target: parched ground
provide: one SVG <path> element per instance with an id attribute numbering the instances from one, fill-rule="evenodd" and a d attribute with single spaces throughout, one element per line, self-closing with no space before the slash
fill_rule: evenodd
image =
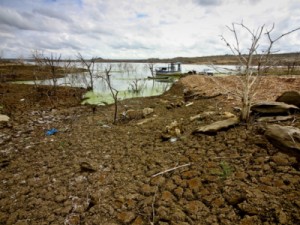
<path id="1" fill-rule="evenodd" d="M 259 123 L 252 123 L 248 128 L 243 124 L 214 135 L 193 135 L 192 131 L 200 125 L 219 120 L 225 117 L 224 112 L 236 113 L 232 107 L 239 105 L 233 93 L 236 89 L 231 77 L 212 80 L 208 77 L 198 76 L 189 76 L 180 80 L 166 93 L 161 96 L 126 100 L 119 104 L 119 113 L 131 108 L 136 112 L 131 119 L 112 125 L 113 106 L 90 107 L 77 105 L 82 93 L 68 91 L 64 97 L 50 100 L 44 95 L 37 97 L 33 90 L 29 93 L 27 88 L 22 85 L 17 88 L 5 85 L 0 86 L 2 111 L 11 117 L 11 121 L 0 128 L 0 224 L 103 224 L 107 225 L 128 224 L 157 224 L 161 225 L 208 224 L 300 224 L 300 177 L 299 164 L 295 158 L 280 152 L 267 141 L 262 134 Z M 300 77 L 270 77 L 259 89 L 259 100 L 274 100 L 284 90 L 300 90 Z M 178 124 L 179 137 L 168 140 L 162 139 L 162 135 L 170 124 L 176 120 Z M 185 101 L 183 93 L 192 90 L 207 96 L 223 93 L 219 97 Z M 191 121 L 190 117 L 208 111 L 215 113 L 200 120 Z M 281 123 L 300 128 L 300 117 L 298 113 L 293 121 Z M 153 108 L 154 112 L 142 118 L 140 111 L 146 108 Z M 59 131 L 54 135 L 46 136 L 45 131 L 54 127 Z"/>

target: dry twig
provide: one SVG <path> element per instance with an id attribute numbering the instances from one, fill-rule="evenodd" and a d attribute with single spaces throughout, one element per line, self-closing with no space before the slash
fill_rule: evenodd
<path id="1" fill-rule="evenodd" d="M 189 163 L 182 165 L 172 168 L 166 170 L 153 175 L 151 176 L 153 177 L 157 177 L 155 176 L 161 175 L 168 172 L 178 169 L 184 167 L 192 165 L 190 164 L 192 163 Z"/>

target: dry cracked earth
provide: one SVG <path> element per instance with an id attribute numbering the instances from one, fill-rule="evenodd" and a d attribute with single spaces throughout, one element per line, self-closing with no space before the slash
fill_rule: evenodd
<path id="1" fill-rule="evenodd" d="M 25 107 L 26 99 L 20 103 L 22 96 L 18 96 L 15 108 L 11 107 L 10 122 L 0 128 L 0 183 L 0 224 L 36 225 L 47 224 L 77 225 L 82 224 L 103 224 L 107 225 L 130 224 L 186 225 L 191 224 L 265 224 L 300 224 L 300 177 L 299 164 L 295 157 L 281 152 L 268 142 L 262 133 L 261 123 L 253 122 L 249 125 L 241 124 L 226 131 L 221 131 L 214 135 L 199 134 L 195 136 L 192 132 L 202 124 L 207 124 L 224 118 L 226 112 L 236 113 L 233 107 L 237 105 L 236 101 L 228 95 L 185 101 L 184 96 L 185 89 L 206 88 L 205 95 L 215 89 L 195 78 L 187 77 L 181 80 L 162 96 L 120 101 L 119 110 L 132 109 L 136 112 L 131 118 L 112 125 L 113 106 L 99 106 L 95 109 L 74 104 L 67 107 L 50 107 L 35 106 Z M 162 135 L 175 120 L 178 125 L 177 136 L 170 139 L 162 138 Z M 191 121 L 190 117 L 207 111 L 215 112 L 202 119 Z M 281 123 L 300 128 L 300 117 L 298 113 L 293 121 Z M 153 108 L 153 113 L 143 116 L 141 111 L 146 108 Z M 55 128 L 59 131 L 53 135 L 46 136 L 45 131 Z M 2 99 L 5 104 L 5 98 L 14 92 L 10 91 L 3 94 Z"/>

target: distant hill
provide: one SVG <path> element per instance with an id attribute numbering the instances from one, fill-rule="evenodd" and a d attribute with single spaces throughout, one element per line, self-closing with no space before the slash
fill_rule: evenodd
<path id="1" fill-rule="evenodd" d="M 141 59 L 106 59 L 100 58 L 96 61 L 101 62 L 126 62 L 147 63 L 161 63 L 180 62 L 184 64 L 204 64 L 227 65 L 234 65 L 238 64 L 238 60 L 236 56 L 232 55 L 215 55 L 217 56 L 213 56 L 191 57 L 180 57 L 161 59 L 157 58 Z M 282 53 L 280 54 L 273 54 L 272 53 L 271 58 L 278 63 L 275 64 L 280 65 L 284 65 L 287 63 L 291 63 L 291 62 L 295 63 L 299 65 L 300 63 L 300 53 Z M 260 57 L 260 55 L 256 55 L 255 58 L 256 59 Z"/>
<path id="2" fill-rule="evenodd" d="M 237 57 L 233 55 L 216 55 L 212 56 L 190 57 L 180 57 L 160 59 L 160 58 L 137 59 L 113 59 L 97 58 L 97 62 L 118 62 L 139 63 L 161 63 L 180 62 L 183 64 L 203 64 L 226 65 L 236 65 L 239 63 Z M 276 63 L 276 65 L 282 65 L 293 64 L 299 66 L 300 64 L 300 52 L 295 52 L 293 53 L 288 53 L 272 54 L 271 57 Z M 20 61 L 20 59 L 0 59 L 0 61 L 5 62 L 11 62 Z M 35 61 L 32 59 L 24 59 L 24 61 Z M 260 55 L 255 55 L 254 60 L 260 57 Z M 74 61 L 79 61 L 77 60 L 71 60 Z"/>

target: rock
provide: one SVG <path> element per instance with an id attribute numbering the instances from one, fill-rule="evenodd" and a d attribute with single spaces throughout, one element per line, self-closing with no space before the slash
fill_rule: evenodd
<path id="1" fill-rule="evenodd" d="M 87 162 L 81 162 L 80 165 L 81 172 L 94 172 L 98 170 L 94 167 L 94 166 Z"/>
<path id="2" fill-rule="evenodd" d="M 221 115 L 225 118 L 234 118 L 235 116 L 233 113 L 229 112 L 225 112 Z"/>
<path id="3" fill-rule="evenodd" d="M 148 115 L 152 114 L 154 111 L 154 109 L 152 108 L 144 108 L 142 111 L 144 117 L 146 117 Z"/>
<path id="4" fill-rule="evenodd" d="M 216 112 L 212 111 L 206 111 L 208 112 L 204 112 L 200 114 L 194 115 L 196 116 L 191 116 L 190 119 L 190 121 L 199 120 L 201 120 L 205 118 L 216 114 Z"/>
<path id="5" fill-rule="evenodd" d="M 145 116 L 143 116 L 143 112 L 139 110 L 134 110 L 130 109 L 128 110 L 123 112 L 122 115 L 123 119 L 133 120 L 136 119 L 141 119 Z"/>
<path id="6" fill-rule="evenodd" d="M 265 117 L 261 117 L 257 119 L 256 120 L 256 121 L 261 122 L 273 122 L 282 121 L 293 120 L 295 117 L 291 115 L 287 116 L 281 116 Z"/>
<path id="7" fill-rule="evenodd" d="M 176 120 L 174 121 L 169 125 L 167 126 L 166 127 L 164 131 L 161 136 L 162 139 L 164 140 L 168 140 L 173 137 L 179 137 L 181 135 L 182 131 L 182 129 L 178 122 Z"/>
<path id="8" fill-rule="evenodd" d="M 275 100 L 278 102 L 285 102 L 283 103 L 294 105 L 300 107 L 300 92 L 294 91 L 289 91 L 285 92 Z"/>
<path id="9" fill-rule="evenodd" d="M 258 103 L 254 104 L 251 108 L 251 111 L 254 112 L 264 114 L 284 114 L 289 113 L 296 110 L 300 110 L 299 109 L 297 106 L 288 104 L 281 102 L 260 102 L 262 103 Z"/>
<path id="10" fill-rule="evenodd" d="M 211 124 L 202 126 L 197 128 L 197 129 L 193 131 L 193 134 L 198 133 L 203 133 L 212 134 L 217 132 L 221 130 L 227 129 L 233 126 L 238 124 L 239 123 L 239 119 L 237 117 L 233 117 L 225 120 L 215 122 Z"/>
<path id="11" fill-rule="evenodd" d="M 9 125 L 8 123 L 9 123 L 10 118 L 6 115 L 0 114 L 0 129 L 6 127 L 10 126 Z"/>
<path id="12" fill-rule="evenodd" d="M 8 122 L 10 119 L 7 115 L 0 114 L 0 122 Z"/>
<path id="13" fill-rule="evenodd" d="M 274 125 L 270 125 L 266 126 L 266 128 L 265 135 L 270 142 L 276 147 L 284 152 L 290 153 L 291 154 L 299 159 L 300 159 L 300 129 L 290 126 L 281 126 L 276 124 Z"/>

